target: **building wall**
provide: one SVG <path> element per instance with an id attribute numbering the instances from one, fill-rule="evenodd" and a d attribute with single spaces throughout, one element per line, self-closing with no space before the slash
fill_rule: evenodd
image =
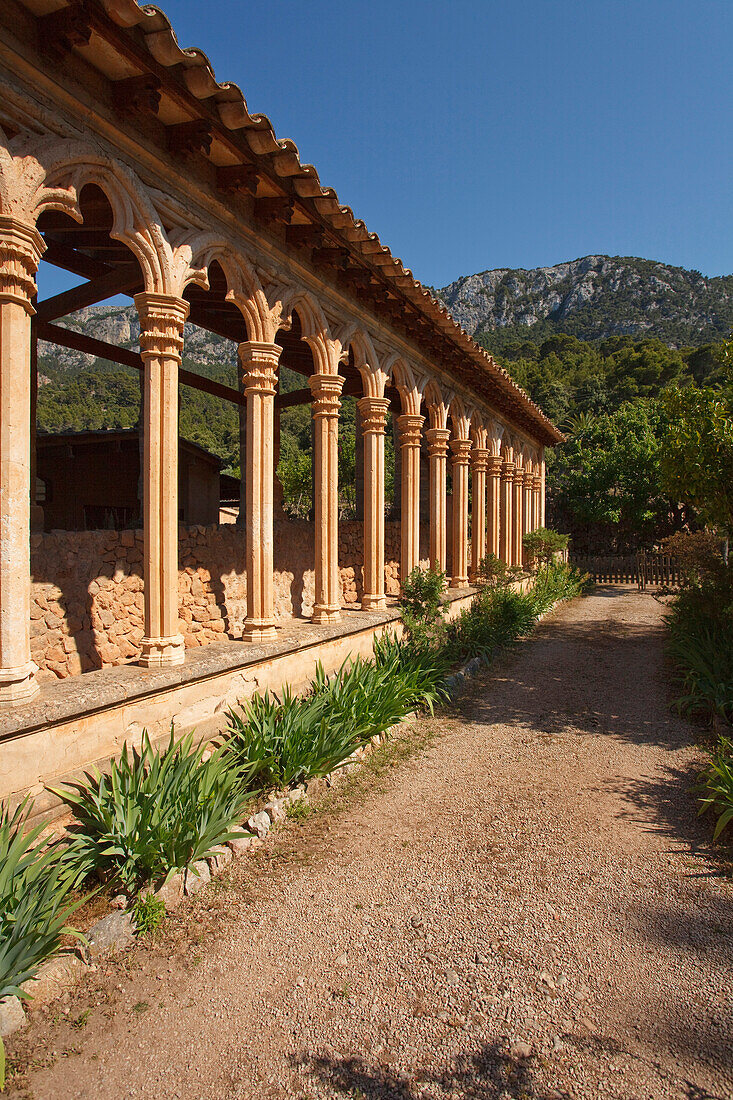
<path id="1" fill-rule="evenodd" d="M 141 530 L 34 533 L 31 538 L 31 656 L 41 670 L 40 679 L 63 678 L 93 669 L 128 663 L 138 658 L 143 631 L 143 536 Z M 246 610 L 246 580 L 243 530 L 237 526 L 194 526 L 179 528 L 179 599 L 181 626 L 187 649 L 241 637 Z M 275 525 L 275 584 L 277 620 L 311 615 L 314 595 L 314 524 L 280 516 Z M 358 604 L 362 590 L 363 533 L 361 522 L 353 521 L 340 524 L 339 557 L 343 605 Z M 385 524 L 385 582 L 388 596 L 399 593 L 400 524 L 392 522 Z M 427 529 L 420 541 L 427 546 Z"/>

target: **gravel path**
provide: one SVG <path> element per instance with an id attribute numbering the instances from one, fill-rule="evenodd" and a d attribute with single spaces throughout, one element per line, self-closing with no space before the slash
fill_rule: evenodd
<path id="1" fill-rule="evenodd" d="M 733 1096 L 733 890 L 710 856 L 710 824 L 698 821 L 689 788 L 699 761 L 691 728 L 671 714 L 662 660 L 660 609 L 652 597 L 621 589 L 601 589 L 556 611 L 518 651 L 472 682 L 454 708 L 413 724 L 418 751 L 369 770 L 367 789 L 345 801 L 339 812 L 289 826 L 257 860 L 247 860 L 169 923 L 162 940 L 102 969 L 66 1003 L 62 1018 L 39 1017 L 15 1045 L 16 1054 L 34 1064 L 18 1085 L 35 1100 L 150 1098 L 473 1098 L 720 1098 Z"/>

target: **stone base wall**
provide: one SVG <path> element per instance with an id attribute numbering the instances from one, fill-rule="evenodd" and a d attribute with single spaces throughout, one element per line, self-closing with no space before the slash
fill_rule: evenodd
<path id="1" fill-rule="evenodd" d="M 30 613 L 32 657 L 41 670 L 40 679 L 62 678 L 94 669 L 132 662 L 139 656 L 143 630 L 143 531 L 56 532 L 31 535 L 32 588 Z M 244 531 L 234 525 L 180 527 L 179 532 L 179 589 L 180 627 L 187 649 L 241 636 L 246 612 L 246 584 Z M 277 620 L 311 616 L 314 597 L 314 524 L 282 517 L 275 523 L 275 599 Z M 344 605 L 360 603 L 362 592 L 363 525 L 352 520 L 339 525 L 339 561 Z M 385 524 L 385 585 L 388 596 L 399 593 L 400 524 L 395 522 Z"/>

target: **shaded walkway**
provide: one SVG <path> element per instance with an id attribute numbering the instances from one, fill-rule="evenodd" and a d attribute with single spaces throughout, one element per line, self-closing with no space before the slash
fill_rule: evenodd
<path id="1" fill-rule="evenodd" d="M 708 856 L 709 825 L 697 820 L 690 788 L 698 763 L 691 729 L 670 711 L 663 667 L 660 609 L 650 595 L 602 590 L 551 615 L 530 642 L 474 682 L 453 710 L 414 724 L 420 752 L 372 776 L 369 797 L 352 801 L 337 818 L 317 818 L 277 840 L 271 850 L 174 919 L 158 945 L 99 971 L 95 983 L 70 1000 L 67 1019 L 35 1023 L 19 1045 L 30 1058 L 55 1050 L 54 1065 L 32 1071 L 24 1085 L 40 1100 L 76 1097 L 233 1097 L 536 1098 L 721 1098 L 733 1095 L 733 892 Z M 84 1027 L 71 1026 L 90 1007 Z"/>

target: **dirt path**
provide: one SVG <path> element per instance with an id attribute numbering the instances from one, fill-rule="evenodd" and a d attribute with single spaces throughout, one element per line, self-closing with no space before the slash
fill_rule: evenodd
<path id="1" fill-rule="evenodd" d="M 662 663 L 660 608 L 650 596 L 608 589 L 562 608 L 542 624 L 533 640 L 472 683 L 454 709 L 415 724 L 423 749 L 372 778 L 369 798 L 352 800 L 336 818 L 317 817 L 277 840 L 271 854 L 240 866 L 170 924 L 160 943 L 100 970 L 66 1005 L 68 1015 L 37 1020 L 15 1045 L 20 1056 L 41 1059 L 20 1084 L 36 1100 L 152 1098 L 439 1098 L 720 1098 L 733 1096 L 733 890 L 708 857 L 709 826 L 697 820 L 689 788 L 697 762 L 690 729 L 670 713 Z"/>

